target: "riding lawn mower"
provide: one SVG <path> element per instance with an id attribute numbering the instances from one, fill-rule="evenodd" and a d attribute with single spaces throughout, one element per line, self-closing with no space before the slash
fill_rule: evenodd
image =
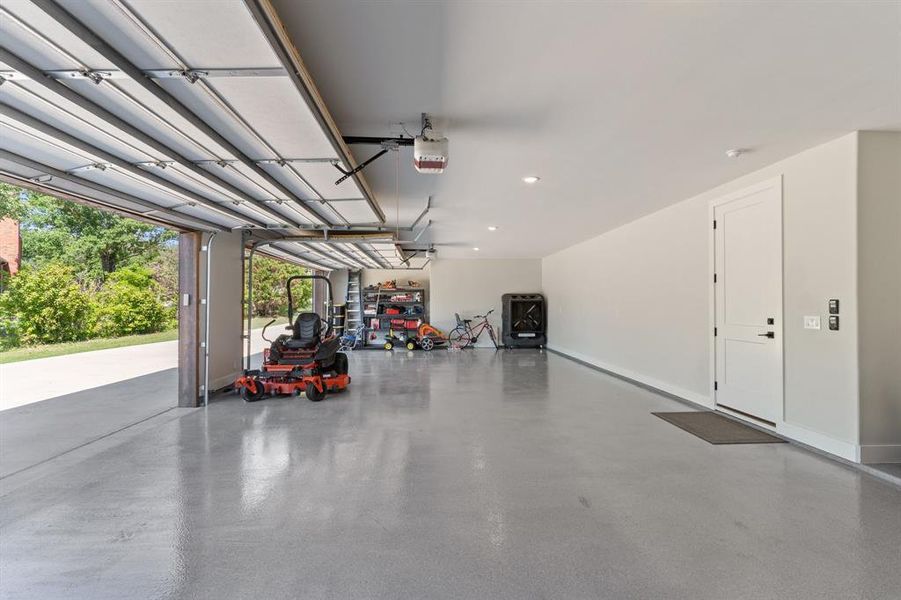
<path id="1" fill-rule="evenodd" d="M 328 314 L 331 314 L 332 292 L 329 280 L 325 277 L 317 275 L 299 275 L 288 278 L 286 285 L 288 304 L 289 334 L 283 334 L 272 340 L 266 339 L 266 330 L 275 320 L 270 321 L 263 329 L 262 337 L 272 345 L 263 351 L 263 363 L 260 370 L 247 370 L 235 383 L 235 389 L 240 391 L 244 399 L 249 402 L 260 401 L 266 394 L 299 396 L 302 391 L 309 400 L 316 402 L 323 400 L 328 392 L 344 391 L 351 381 L 348 371 L 348 359 L 346 354 L 339 352 L 340 338 L 332 333 L 332 323 L 311 312 L 301 312 L 295 317 L 291 285 L 298 279 L 319 279 L 325 282 L 328 293 Z"/>

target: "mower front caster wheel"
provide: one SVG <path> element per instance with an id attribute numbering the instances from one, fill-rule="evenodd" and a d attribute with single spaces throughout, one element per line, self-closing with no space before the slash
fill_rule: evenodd
<path id="1" fill-rule="evenodd" d="M 266 393 L 264 384 L 258 380 L 254 380 L 256 392 L 252 392 L 248 387 L 244 386 L 241 389 L 241 395 L 246 402 L 255 402 L 263 399 Z"/>
<path id="2" fill-rule="evenodd" d="M 317 402 L 322 401 L 325 397 L 325 390 L 319 391 L 313 383 L 307 383 L 305 388 L 305 392 L 307 397 L 309 401 Z"/>

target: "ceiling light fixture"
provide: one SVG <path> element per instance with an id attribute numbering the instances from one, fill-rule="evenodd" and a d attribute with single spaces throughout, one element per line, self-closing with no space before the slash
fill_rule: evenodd
<path id="1" fill-rule="evenodd" d="M 537 183 L 540 179 L 540 177 L 532 175 L 530 175 L 522 178 L 523 182 L 527 183 L 528 184 L 532 184 Z"/>
<path id="2" fill-rule="evenodd" d="M 737 148 L 733 148 L 735 149 L 730 149 L 725 152 L 726 156 L 730 158 L 737 158 L 747 152 L 747 149 Z"/>
<path id="3" fill-rule="evenodd" d="M 474 252 L 475 251 L 479 251 L 481 249 L 478 247 L 473 247 Z"/>
<path id="4" fill-rule="evenodd" d="M 488 230 L 493 232 L 494 231 L 495 231 L 499 228 L 496 226 L 490 225 L 489 227 L 488 225 Z"/>

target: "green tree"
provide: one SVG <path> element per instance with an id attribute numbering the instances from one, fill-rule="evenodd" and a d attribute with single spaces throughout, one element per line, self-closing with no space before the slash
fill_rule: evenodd
<path id="1" fill-rule="evenodd" d="M 0 182 L 0 218 L 8 217 L 20 222 L 21 218 L 25 209 L 25 204 L 28 193 L 27 191 L 12 185 Z"/>
<path id="2" fill-rule="evenodd" d="M 0 326 L 5 339 L 4 346 L 10 346 L 19 343 L 27 345 L 76 341 L 90 338 L 94 326 L 94 309 L 89 295 L 80 288 L 70 267 L 54 263 L 50 263 L 38 268 L 24 266 L 15 277 L 10 278 L 6 290 L 0 296 Z"/>
<path id="3" fill-rule="evenodd" d="M 170 324 L 171 318 L 160 297 L 160 286 L 155 282 L 149 269 L 138 267 L 126 267 L 111 274 L 96 295 L 96 333 L 102 337 L 118 337 L 127 335 L 151 333 L 161 331 Z"/>
<path id="4" fill-rule="evenodd" d="M 178 295 L 178 249 L 176 245 L 171 245 L 161 248 L 157 256 L 146 265 L 153 273 L 153 278 L 160 287 L 161 295 L 167 303 L 174 303 Z"/>
<path id="5" fill-rule="evenodd" d="M 80 204 L 25 190 L 6 184 L 0 184 L 0 216 L 9 216 L 19 221 L 22 238 L 23 263 L 37 266 L 53 262 L 70 265 L 83 282 L 102 282 L 108 274 L 121 267 L 152 261 L 162 249 L 173 243 L 177 236 L 174 232 Z"/>
<path id="6" fill-rule="evenodd" d="M 253 266 L 253 316 L 283 316 L 287 314 L 287 300 L 285 284 L 288 278 L 294 275 L 302 275 L 310 273 L 306 268 L 291 264 L 272 258 L 258 255 L 254 257 Z M 302 280 L 292 285 L 292 291 L 295 295 L 295 303 L 298 308 L 310 308 L 312 300 L 312 282 L 308 280 Z"/>

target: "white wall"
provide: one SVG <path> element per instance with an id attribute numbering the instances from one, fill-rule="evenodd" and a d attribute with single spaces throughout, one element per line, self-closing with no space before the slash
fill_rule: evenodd
<path id="1" fill-rule="evenodd" d="M 901 132 L 861 132 L 859 140 L 858 214 L 859 272 L 860 443 L 863 462 L 901 462 Z"/>
<path id="2" fill-rule="evenodd" d="M 338 305 L 345 304 L 347 300 L 347 293 L 349 274 L 349 269 L 336 269 L 328 273 L 328 277 L 330 282 L 331 288 L 334 295 L 333 304 Z"/>
<path id="3" fill-rule="evenodd" d="M 707 351 L 708 345 L 707 204 L 701 200 L 692 200 L 671 207 L 545 258 L 542 265 L 542 288 L 548 300 L 549 347 L 627 376 L 644 380 L 652 385 L 693 401 L 705 403 L 709 384 Z"/>
<path id="4" fill-rule="evenodd" d="M 210 389 L 215 390 L 231 384 L 242 370 L 243 334 L 243 260 L 244 246 L 241 232 L 219 232 L 212 243 L 210 294 Z M 200 257 L 201 286 L 205 285 L 207 255 L 202 252 Z M 201 336 L 203 335 L 204 307 L 201 305 Z M 201 349 L 201 374 L 202 376 L 203 349 Z M 202 298 L 206 289 L 202 287 L 200 293 Z"/>
<path id="5" fill-rule="evenodd" d="M 535 293 L 541 289 L 541 261 L 537 259 L 437 259 L 431 263 L 431 324 L 447 332 L 456 326 L 454 312 L 466 318 L 494 309 L 495 313 L 489 319 L 498 332 L 501 325 L 501 296 L 506 293 Z M 485 335 L 479 339 L 478 346 L 491 346 L 490 338 Z"/>
<path id="6" fill-rule="evenodd" d="M 542 287 L 549 300 L 549 347 L 695 401 L 710 405 L 710 353 L 709 290 L 710 282 L 708 205 L 711 200 L 781 174 L 784 192 L 784 290 L 785 407 L 783 432 L 802 441 L 854 460 L 858 443 L 856 198 L 857 140 L 856 132 L 810 150 L 549 256 L 542 260 Z M 802 315 L 826 314 L 829 297 L 842 300 L 842 328 L 839 332 L 803 330 Z"/>

